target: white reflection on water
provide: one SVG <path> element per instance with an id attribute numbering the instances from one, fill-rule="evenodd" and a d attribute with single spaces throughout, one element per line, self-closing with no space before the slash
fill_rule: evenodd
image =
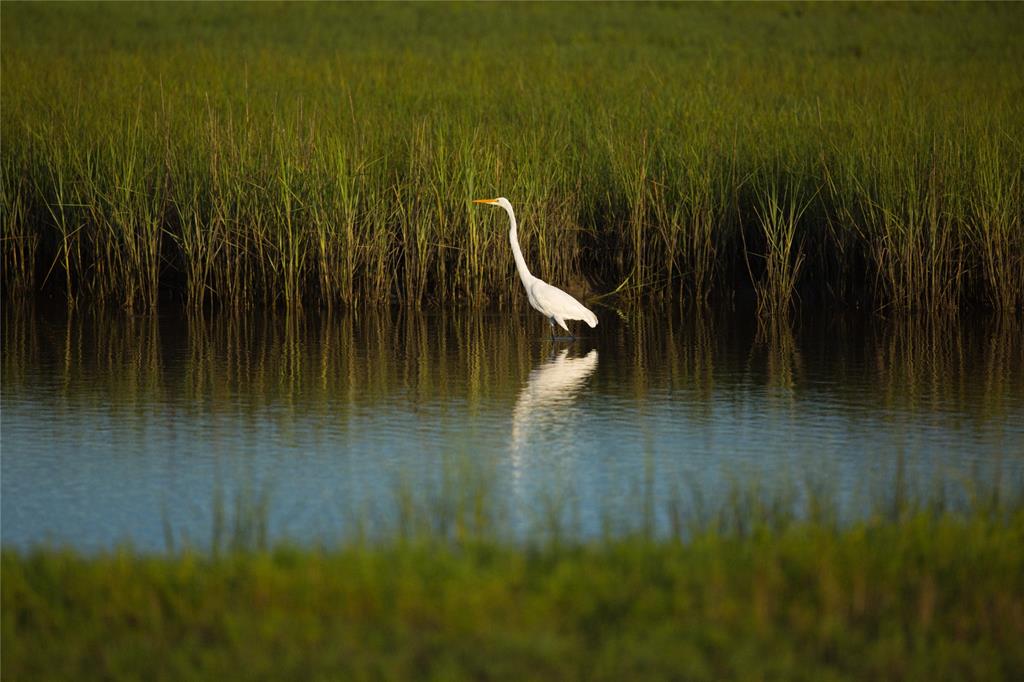
<path id="1" fill-rule="evenodd" d="M 526 383 L 519 393 L 512 414 L 512 438 L 510 446 L 510 471 L 509 481 L 516 508 L 523 512 L 544 498 L 542 493 L 539 499 L 537 492 L 555 475 L 572 459 L 578 441 L 585 435 L 587 416 L 578 399 L 588 380 L 597 368 L 598 351 L 593 349 L 583 357 L 570 357 L 567 347 L 541 363 L 530 372 Z M 538 520 L 522 518 L 529 523 Z"/>
<path id="2" fill-rule="evenodd" d="M 523 471 L 523 455 L 530 447 L 556 448 L 572 439 L 578 426 L 574 416 L 573 407 L 578 393 L 597 366 L 598 352 L 594 348 L 585 357 L 569 358 L 569 348 L 563 350 L 531 371 L 526 384 L 520 392 L 513 411 L 512 442 L 511 448 L 514 476 L 518 481 Z"/>

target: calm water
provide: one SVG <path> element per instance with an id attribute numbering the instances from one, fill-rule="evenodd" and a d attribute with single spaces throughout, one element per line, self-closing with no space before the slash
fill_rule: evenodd
<path id="1" fill-rule="evenodd" d="M 627 525 L 643 498 L 662 511 L 674 500 L 720 502 L 734 480 L 758 478 L 770 486 L 811 480 L 827 484 L 853 513 L 900 471 L 920 485 L 950 484 L 998 469 L 1019 482 L 1024 454 L 1024 332 L 1019 321 L 989 318 L 947 323 L 922 320 L 885 321 L 804 314 L 787 325 L 759 326 L 751 314 L 668 309 L 626 314 L 600 309 L 601 325 L 574 343 L 551 344 L 539 315 L 501 316 L 469 312 L 239 315 L 137 317 L 93 312 L 55 313 L 7 305 L 2 316 L 2 540 L 4 545 L 65 544 L 92 551 L 126 542 L 145 550 L 164 551 L 170 541 L 207 547 L 216 529 L 231 526 L 236 509 L 259 509 L 271 539 L 330 543 L 353 533 L 353 521 L 394 520 L 403 500 L 447 500 L 483 480 L 509 526 L 528 534 L 556 506 L 579 534 Z"/>

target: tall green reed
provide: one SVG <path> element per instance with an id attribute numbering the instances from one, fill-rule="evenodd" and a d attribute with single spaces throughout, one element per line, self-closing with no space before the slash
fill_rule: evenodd
<path id="1" fill-rule="evenodd" d="M 759 278 L 755 276 L 748 260 L 757 301 L 758 314 L 772 317 L 785 317 L 795 298 L 798 278 L 805 256 L 803 249 L 804 234 L 800 230 L 800 223 L 807 209 L 809 200 L 803 199 L 798 181 L 791 176 L 779 177 L 779 171 L 771 171 L 767 177 L 754 176 L 754 211 L 759 239 L 763 246 L 763 253 L 757 253 L 744 241 L 744 250 L 748 257 L 752 255 L 761 261 L 759 270 L 763 273 Z"/>

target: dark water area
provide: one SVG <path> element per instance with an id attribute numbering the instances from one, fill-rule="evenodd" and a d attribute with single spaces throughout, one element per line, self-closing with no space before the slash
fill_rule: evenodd
<path id="1" fill-rule="evenodd" d="M 549 341 L 546 322 L 531 311 L 499 313 L 467 310 L 270 313 L 134 316 L 121 312 L 51 310 L 8 304 L 2 314 L 2 541 L 4 546 L 65 545 L 92 552 L 126 543 L 143 551 L 209 546 L 247 511 L 264 522 L 267 540 L 330 544 L 397 517 L 405 499 L 445 500 L 479 484 L 516 534 L 530 535 L 556 509 L 574 535 L 588 536 L 632 527 L 638 509 L 650 509 L 660 529 L 674 504 L 723 505 L 737 482 L 760 481 L 764 487 L 814 485 L 833 494 L 848 515 L 864 514 L 896 478 L 925 490 L 951 488 L 968 495 L 972 481 L 995 479 L 1019 486 L 1024 460 L 1024 330 L 1019 320 L 1002 317 L 881 319 L 876 316 L 804 312 L 785 323 L 761 323 L 749 312 L 653 306 L 625 312 L 599 307 L 600 325 L 572 343 Z"/>

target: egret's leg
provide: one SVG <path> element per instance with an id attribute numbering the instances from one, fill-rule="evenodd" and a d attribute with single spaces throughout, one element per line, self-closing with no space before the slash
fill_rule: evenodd
<path id="1" fill-rule="evenodd" d="M 556 325 L 555 321 L 553 317 L 549 318 L 549 323 L 551 327 L 551 337 L 552 341 L 575 341 L 577 337 L 574 336 L 571 331 L 567 332 L 568 336 L 562 336 L 556 335 Z"/>

